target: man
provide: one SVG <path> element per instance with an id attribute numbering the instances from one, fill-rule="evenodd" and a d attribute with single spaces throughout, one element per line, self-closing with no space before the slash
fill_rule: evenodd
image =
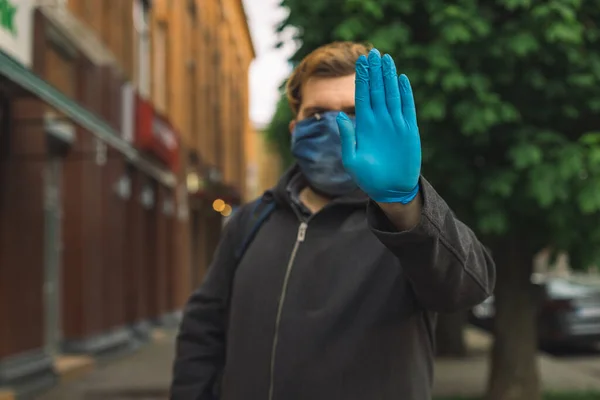
<path id="1" fill-rule="evenodd" d="M 412 90 L 406 75 L 398 77 L 392 58 L 359 44 L 342 42 L 320 47 L 302 61 L 288 81 L 287 94 L 296 118 L 291 123 L 293 153 L 298 161 L 271 192 L 277 208 L 262 225 L 238 264 L 234 252 L 245 235 L 244 218 L 252 211 L 246 206 L 228 223 L 205 281 L 189 300 L 178 337 L 171 398 L 175 400 L 209 399 L 232 400 L 425 400 L 431 398 L 436 313 L 466 309 L 485 300 L 494 291 L 495 271 L 491 258 L 470 229 L 454 217 L 449 207 L 420 174 L 421 150 Z"/>

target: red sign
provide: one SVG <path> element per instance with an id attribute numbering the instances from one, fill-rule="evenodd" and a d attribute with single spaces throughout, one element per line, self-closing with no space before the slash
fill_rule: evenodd
<path id="1" fill-rule="evenodd" d="M 178 135 L 174 128 L 170 123 L 167 118 L 155 111 L 151 103 L 136 95 L 136 129 L 135 142 L 136 146 L 143 150 L 152 154 L 169 166 L 173 170 L 177 169 L 178 165 L 179 142 Z"/>

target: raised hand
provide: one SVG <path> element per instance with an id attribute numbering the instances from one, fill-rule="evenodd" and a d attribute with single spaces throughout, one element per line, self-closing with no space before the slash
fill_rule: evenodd
<path id="1" fill-rule="evenodd" d="M 340 113 L 337 118 L 342 142 L 342 155 L 344 167 L 362 190 L 368 194 L 370 198 L 379 203 L 409 203 L 418 195 L 421 164 L 421 148 L 414 101 L 411 85 L 406 75 L 397 76 L 396 67 L 392 58 L 387 54 L 382 57 L 377 49 L 373 49 L 367 57 L 361 55 L 356 64 L 355 98 L 356 116 L 356 128 L 346 114 Z"/>

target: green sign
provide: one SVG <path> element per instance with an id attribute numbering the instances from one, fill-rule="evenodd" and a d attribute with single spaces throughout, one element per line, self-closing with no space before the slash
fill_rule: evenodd
<path id="1" fill-rule="evenodd" d="M 17 30 L 15 24 L 15 19 L 17 8 L 10 0 L 0 0 L 0 28 L 10 32 L 13 36 L 17 36 Z"/>

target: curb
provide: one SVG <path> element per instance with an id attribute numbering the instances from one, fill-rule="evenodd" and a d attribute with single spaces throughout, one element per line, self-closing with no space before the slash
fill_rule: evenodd
<path id="1" fill-rule="evenodd" d="M 59 377 L 59 384 L 68 383 L 82 378 L 94 371 L 97 367 L 97 361 L 93 356 L 79 355 L 75 356 L 67 355 L 62 355 L 55 358 L 54 365 L 55 370 Z M 153 328 L 150 332 L 150 342 L 161 342 L 167 339 L 167 334 L 165 329 L 161 328 Z M 0 400 L 5 400 L 1 396 Z"/>

